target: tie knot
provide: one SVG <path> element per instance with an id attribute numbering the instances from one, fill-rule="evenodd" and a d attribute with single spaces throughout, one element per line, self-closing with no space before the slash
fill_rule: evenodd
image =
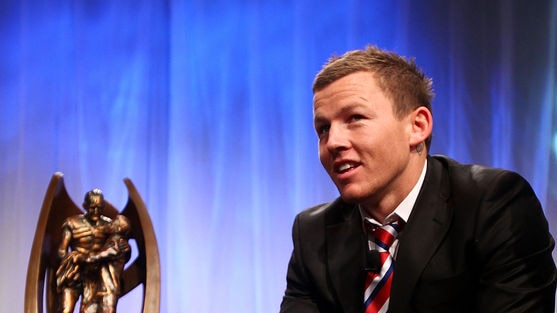
<path id="1" fill-rule="evenodd" d="M 375 243 L 386 251 L 388 251 L 400 232 L 401 232 L 404 225 L 404 221 L 398 219 L 390 223 L 377 228 L 374 230 Z"/>

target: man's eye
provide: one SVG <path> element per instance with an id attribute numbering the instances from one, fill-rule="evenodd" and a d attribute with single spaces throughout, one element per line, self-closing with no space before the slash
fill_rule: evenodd
<path id="1" fill-rule="evenodd" d="M 320 135 L 325 134 L 329 131 L 330 127 L 331 126 L 327 125 L 325 126 L 321 126 L 317 128 L 317 134 Z"/>
<path id="2" fill-rule="evenodd" d="M 353 115 L 350 118 L 351 121 L 358 121 L 363 119 L 365 118 L 361 115 L 357 114 Z"/>

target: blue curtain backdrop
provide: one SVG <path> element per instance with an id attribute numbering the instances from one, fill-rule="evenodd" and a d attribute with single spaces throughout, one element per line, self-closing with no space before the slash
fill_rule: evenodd
<path id="1" fill-rule="evenodd" d="M 557 229 L 557 2 L 548 0 L 530 1 L 409 1 L 307 1 L 57 0 L 9 0 L 0 2 L 0 278 L 0 312 L 22 312 L 27 262 L 44 193 L 53 172 L 63 172 L 69 193 L 78 204 L 86 191 L 96 187 L 103 189 L 109 202 L 122 209 L 128 196 L 122 178 L 131 178 L 148 206 L 160 245 L 162 273 L 162 312 L 277 312 L 285 285 L 285 274 L 291 248 L 290 229 L 295 214 L 308 206 L 335 198 L 338 194 L 318 162 L 316 137 L 312 128 L 312 78 L 329 56 L 371 43 L 413 58 L 435 81 L 433 153 L 444 153 L 458 160 L 513 169 L 528 178 L 542 202 L 555 235 Z M 139 312 L 140 292 L 122 300 L 118 312 Z"/>

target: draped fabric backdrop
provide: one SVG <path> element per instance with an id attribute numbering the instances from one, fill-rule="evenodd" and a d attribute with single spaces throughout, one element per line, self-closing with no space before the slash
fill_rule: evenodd
<path id="1" fill-rule="evenodd" d="M 85 192 L 99 186 L 108 201 L 122 209 L 128 196 L 122 178 L 131 178 L 148 206 L 160 246 L 162 273 L 161 312 L 277 312 L 285 285 L 285 273 L 292 246 L 290 235 L 294 214 L 311 205 L 334 199 L 339 194 L 322 169 L 317 156 L 317 140 L 312 127 L 312 78 L 330 55 L 372 44 L 413 57 L 435 82 L 433 153 L 444 153 L 460 161 L 509 168 L 528 178 L 543 204 L 553 233 L 557 234 L 557 2 L 548 0 L 484 1 L 413 1 L 313 0 L 309 1 L 61 0 L 11 0 L 0 1 L 0 116 L 0 312 L 22 312 L 27 264 L 40 208 L 49 180 L 56 171 L 63 172 L 70 197 L 80 205 Z M 139 312 L 140 291 L 120 301 L 119 312 Z"/>

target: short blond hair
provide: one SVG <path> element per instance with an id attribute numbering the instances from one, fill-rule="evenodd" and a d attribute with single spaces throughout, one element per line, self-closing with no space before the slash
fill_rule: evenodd
<path id="1" fill-rule="evenodd" d="M 418 67 L 413 59 L 407 59 L 393 52 L 383 50 L 375 46 L 368 46 L 363 50 L 351 50 L 340 56 L 332 56 L 323 66 L 316 76 L 312 87 L 313 93 L 317 92 L 339 79 L 356 72 L 364 71 L 372 73 L 381 89 L 394 103 L 393 111 L 396 117 L 401 118 L 405 116 L 413 110 L 421 106 L 425 107 L 432 113 L 431 102 L 434 96 L 432 80 Z M 431 135 L 425 141 L 428 151 L 431 143 Z"/>

